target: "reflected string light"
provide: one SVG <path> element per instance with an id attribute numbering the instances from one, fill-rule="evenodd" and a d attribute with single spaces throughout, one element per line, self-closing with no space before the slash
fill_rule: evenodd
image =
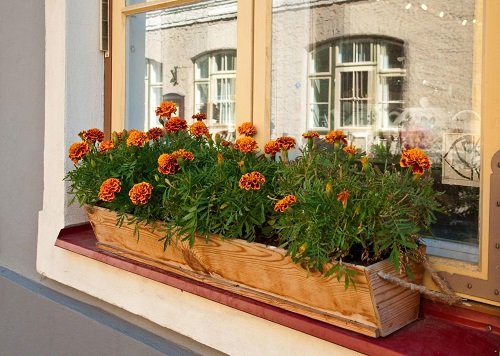
<path id="1" fill-rule="evenodd" d="M 467 24 L 467 20 L 465 19 L 464 19 L 461 24 L 463 25 L 461 26 L 465 26 Z"/>
<path id="2" fill-rule="evenodd" d="M 439 13 L 439 17 L 443 18 L 444 16 L 444 12 L 442 11 Z"/>
<path id="3" fill-rule="evenodd" d="M 429 10 L 428 9 L 427 5 L 425 4 L 421 4 L 421 8 L 425 11 Z"/>
<path id="4" fill-rule="evenodd" d="M 431 9 L 429 12 L 436 14 L 440 18 L 444 19 L 446 14 L 446 18 L 456 20 L 463 26 L 465 26 L 470 22 L 474 24 L 477 24 L 477 20 L 475 18 L 471 19 L 467 19 L 457 16 L 453 15 L 449 13 L 447 14 L 443 11 L 439 11 Z M 417 8 L 417 10 L 419 6 L 423 11 L 427 11 L 429 10 L 429 6 L 427 4 L 418 2 L 418 0 L 415 4 Z M 408 1 L 404 8 L 408 11 L 412 8 L 414 4 L 411 1 Z M 378 2 L 381 0 L 375 0 Z"/>
<path id="5" fill-rule="evenodd" d="M 410 4 L 409 2 L 405 7 L 406 10 L 409 10 L 412 6 L 411 2 Z"/>

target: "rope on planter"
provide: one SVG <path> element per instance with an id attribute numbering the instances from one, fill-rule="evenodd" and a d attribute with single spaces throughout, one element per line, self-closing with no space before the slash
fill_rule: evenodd
<path id="1" fill-rule="evenodd" d="M 443 292 L 434 291 L 424 286 L 409 282 L 406 281 L 400 278 L 382 271 L 380 271 L 376 274 L 382 279 L 391 283 L 413 291 L 417 291 L 421 294 L 426 296 L 433 300 L 441 301 L 449 305 L 453 305 L 462 303 L 463 299 L 455 294 L 446 281 L 441 277 L 438 274 L 432 267 L 426 258 L 424 258 L 423 263 L 424 268 L 430 273 L 432 279 Z"/>

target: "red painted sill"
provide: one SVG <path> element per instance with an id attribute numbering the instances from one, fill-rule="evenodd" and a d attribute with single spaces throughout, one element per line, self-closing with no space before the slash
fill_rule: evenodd
<path id="1" fill-rule="evenodd" d="M 487 313 L 443 305 L 424 300 L 421 307 L 421 319 L 384 338 L 374 339 L 318 321 L 260 302 L 149 266 L 97 250 L 95 246 L 95 237 L 89 223 L 65 228 L 60 233 L 55 244 L 59 247 L 165 284 L 294 329 L 365 354 L 374 355 L 490 355 L 500 356 L 500 308 L 492 309 Z"/>

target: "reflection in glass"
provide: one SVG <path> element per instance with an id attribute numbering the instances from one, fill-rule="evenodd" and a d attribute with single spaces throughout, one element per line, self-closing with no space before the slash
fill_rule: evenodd
<path id="1" fill-rule="evenodd" d="M 207 114 L 207 124 L 213 133 L 219 132 L 225 136 L 235 135 L 235 99 L 234 90 L 236 74 L 236 22 L 237 0 L 214 1 L 210 0 L 203 0 L 186 4 L 133 15 L 127 17 L 127 32 L 126 115 L 125 122 L 126 128 L 148 129 L 159 124 L 154 111 L 161 101 L 173 97 L 181 110 L 175 115 L 183 115 L 190 125 L 194 113 L 203 112 Z"/>
<path id="2" fill-rule="evenodd" d="M 435 239 L 452 241 L 469 251 L 460 258 L 477 262 L 480 159 L 480 96 L 475 88 L 480 88 L 480 41 L 477 35 L 481 30 L 481 21 L 473 21 L 484 0 L 436 0 L 427 5 L 426 12 L 419 6 L 404 7 L 408 2 L 388 0 L 372 1 L 323 1 L 273 0 L 271 131 L 272 138 L 285 134 L 293 136 L 300 142 L 303 131 L 314 129 L 324 134 L 333 129 L 344 130 L 352 143 L 356 144 L 382 163 L 387 161 L 397 167 L 402 149 L 413 147 L 423 148 L 430 157 L 437 190 L 444 192 L 441 197 L 444 213 L 438 217 L 438 223 L 426 235 Z M 442 11 L 453 16 L 437 16 Z"/>

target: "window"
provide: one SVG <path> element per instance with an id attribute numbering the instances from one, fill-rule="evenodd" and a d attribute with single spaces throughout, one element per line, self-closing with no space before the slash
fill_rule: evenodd
<path id="1" fill-rule="evenodd" d="M 155 112 L 157 106 L 161 103 L 162 99 L 163 76 L 162 71 L 162 64 L 154 60 L 150 59 L 146 59 L 146 72 L 145 81 L 146 91 L 145 106 L 146 110 L 145 114 L 146 122 L 146 129 L 157 126 L 158 122 Z"/>
<path id="2" fill-rule="evenodd" d="M 231 137 L 235 138 L 235 90 L 236 68 L 236 56 L 235 51 L 222 51 L 199 57 L 194 61 L 195 65 L 195 97 L 194 104 L 196 113 L 202 112 L 207 114 L 208 125 L 212 133 L 218 133 L 227 138 Z"/>
<path id="3" fill-rule="evenodd" d="M 382 132 L 397 128 L 399 115 L 403 112 L 404 102 L 403 92 L 405 76 L 403 43 L 396 41 L 369 39 L 341 39 L 327 45 L 323 45 L 310 52 L 309 59 L 309 105 L 307 129 L 325 132 L 334 128 L 338 128 L 349 131 L 357 142 L 359 147 L 367 151 L 374 139 L 369 131 L 378 130 Z"/>

